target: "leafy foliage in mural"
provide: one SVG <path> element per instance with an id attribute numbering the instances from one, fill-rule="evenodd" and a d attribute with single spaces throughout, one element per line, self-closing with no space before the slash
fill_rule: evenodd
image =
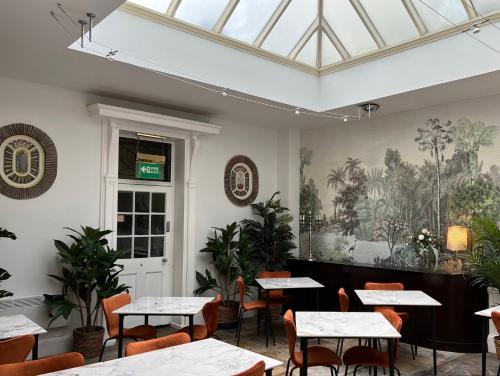
<path id="1" fill-rule="evenodd" d="M 322 207 L 321 201 L 319 198 L 319 191 L 315 184 L 314 180 L 310 179 L 306 184 L 306 178 L 304 172 L 304 167 L 311 164 L 313 156 L 313 152 L 305 148 L 301 148 L 300 153 L 300 208 L 303 213 L 311 213 L 313 217 L 319 214 Z"/>
<path id="2" fill-rule="evenodd" d="M 11 239 L 12 240 L 16 240 L 17 238 L 15 234 L 11 232 L 4 228 L 0 227 L 0 239 L 3 238 Z M 12 276 L 5 269 L 1 268 L 0 269 L 0 282 L 8 279 Z M 13 296 L 12 292 L 0 289 L 0 298 L 8 297 Z"/>

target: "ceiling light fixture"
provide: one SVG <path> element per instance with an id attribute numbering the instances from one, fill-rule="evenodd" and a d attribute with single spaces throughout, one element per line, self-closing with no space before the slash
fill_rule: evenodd
<path id="1" fill-rule="evenodd" d="M 221 96 L 226 97 L 230 94 L 228 94 L 228 89 L 224 88 L 222 89 L 221 89 L 219 93 L 220 93 Z"/>
<path id="2" fill-rule="evenodd" d="M 298 116 L 301 115 L 301 111 L 300 108 L 295 108 L 294 113 L 294 114 Z"/>
<path id="3" fill-rule="evenodd" d="M 89 41 L 92 42 L 92 36 L 93 24 L 93 20 L 94 20 L 96 16 L 94 13 L 88 12 L 86 14 L 88 18 L 89 30 L 88 28 L 89 36 Z"/>
<path id="4" fill-rule="evenodd" d="M 359 105 L 358 107 L 362 110 L 363 110 L 365 114 L 367 114 L 370 119 L 371 115 L 371 114 L 376 112 L 380 109 L 380 105 L 375 103 L 369 102 L 368 103 L 364 103 Z"/>
<path id="5" fill-rule="evenodd" d="M 468 28 L 463 32 L 472 32 L 473 34 L 477 34 L 481 32 L 481 26 L 486 23 L 489 22 L 489 19 L 485 19 L 478 22 L 474 23 Z"/>
<path id="6" fill-rule="evenodd" d="M 111 50 L 105 55 L 107 56 L 105 56 L 108 60 L 113 61 L 115 60 L 115 57 L 118 52 L 118 50 Z"/>
<path id="7" fill-rule="evenodd" d="M 81 28 L 80 31 L 81 35 L 80 36 L 80 42 L 81 48 L 84 48 L 84 39 L 85 29 L 85 25 L 87 25 L 87 21 L 83 20 L 79 20 L 78 22 L 79 22 Z"/>
<path id="8" fill-rule="evenodd" d="M 343 121 L 345 122 L 348 122 L 348 116 L 347 115 L 343 117 Z"/>

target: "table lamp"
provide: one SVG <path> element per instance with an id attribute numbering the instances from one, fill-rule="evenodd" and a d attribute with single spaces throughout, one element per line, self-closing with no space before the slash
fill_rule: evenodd
<path id="1" fill-rule="evenodd" d="M 460 259 L 457 260 L 457 252 L 464 251 L 468 250 L 471 243 L 471 238 L 470 233 L 467 227 L 463 226 L 449 226 L 447 234 L 447 249 L 455 253 L 453 269 L 457 271 L 462 271 L 462 263 Z"/>

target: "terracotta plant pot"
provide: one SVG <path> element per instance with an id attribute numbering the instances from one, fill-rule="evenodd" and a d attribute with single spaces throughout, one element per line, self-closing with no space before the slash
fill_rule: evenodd
<path id="1" fill-rule="evenodd" d="M 231 301 L 226 301 L 221 303 L 219 307 L 218 324 L 221 329 L 228 329 L 236 326 L 238 320 L 239 306 L 239 302 L 230 300 Z"/>
<path id="2" fill-rule="evenodd" d="M 73 330 L 73 351 L 81 353 L 85 359 L 94 358 L 98 357 L 100 353 L 102 347 L 104 334 L 104 328 L 100 326 L 93 327 L 94 331 L 84 331 L 84 328 L 77 328 Z"/>
<path id="3" fill-rule="evenodd" d="M 496 336 L 495 338 L 494 336 L 494 341 L 496 349 L 497 358 L 500 360 L 500 336 Z"/>

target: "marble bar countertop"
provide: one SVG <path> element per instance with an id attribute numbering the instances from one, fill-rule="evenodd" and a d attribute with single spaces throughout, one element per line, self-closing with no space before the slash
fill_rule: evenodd
<path id="1" fill-rule="evenodd" d="M 262 359 L 266 363 L 266 370 L 272 369 L 282 364 L 282 362 L 214 339 L 208 339 L 168 348 L 90 365 L 47 374 L 54 376 L 154 376 L 162 375 L 191 376 L 205 375 L 210 376 L 227 376 L 236 374 L 250 367 Z"/>
<path id="2" fill-rule="evenodd" d="M 0 316 L 0 340 L 5 339 L 26 335 L 35 335 L 47 333 L 47 331 L 31 320 L 23 315 L 11 315 L 7 316 Z"/>
<path id="3" fill-rule="evenodd" d="M 313 288 L 322 288 L 325 286 L 308 277 L 293 277 L 291 278 L 259 278 L 255 280 L 264 290 L 283 289 L 290 289 Z"/>
<path id="4" fill-rule="evenodd" d="M 390 290 L 355 290 L 355 292 L 364 305 L 410 306 L 441 306 L 441 303 L 423 292 L 419 290 L 402 290 L 398 291 Z"/>
<path id="5" fill-rule="evenodd" d="M 296 319 L 297 336 L 313 338 L 317 337 L 336 338 L 401 338 L 400 334 L 381 313 L 377 312 L 296 312 Z"/>
<path id="6" fill-rule="evenodd" d="M 477 312 L 475 312 L 475 315 L 491 318 L 492 314 L 493 311 L 500 312 L 500 306 L 494 306 L 496 307 L 491 307 L 487 309 L 482 310 Z"/>
<path id="7" fill-rule="evenodd" d="M 141 315 L 145 314 L 152 315 L 195 315 L 202 309 L 205 304 L 215 299 L 211 297 L 143 297 L 133 302 L 114 311 L 115 314 L 136 315 Z"/>

